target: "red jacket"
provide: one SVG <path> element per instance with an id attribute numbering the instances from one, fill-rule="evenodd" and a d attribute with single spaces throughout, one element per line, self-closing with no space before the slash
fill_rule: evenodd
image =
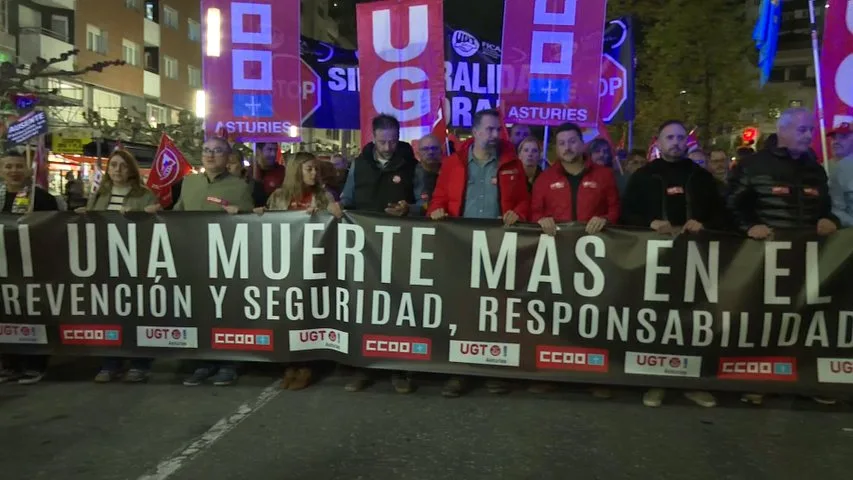
<path id="1" fill-rule="evenodd" d="M 461 144 L 456 152 L 444 160 L 441 167 L 434 192 L 428 208 L 427 215 L 438 209 L 444 209 L 450 217 L 460 217 L 464 206 L 467 181 L 469 151 L 473 147 L 474 139 L 469 139 Z M 513 210 L 525 222 L 529 217 L 529 207 L 530 203 L 526 177 L 523 166 L 512 143 L 501 140 L 498 149 L 498 170 L 497 181 L 501 210 L 503 214 Z"/>
<path id="2" fill-rule="evenodd" d="M 612 169 L 587 162 L 578 190 L 575 195 L 559 161 L 539 175 L 533 186 L 531 211 L 533 222 L 538 222 L 541 218 L 552 217 L 557 223 L 574 221 L 587 222 L 593 217 L 605 217 L 610 224 L 618 223 L 620 216 L 620 202 L 618 190 Z M 573 204 L 576 200 L 577 204 L 573 213 Z"/>

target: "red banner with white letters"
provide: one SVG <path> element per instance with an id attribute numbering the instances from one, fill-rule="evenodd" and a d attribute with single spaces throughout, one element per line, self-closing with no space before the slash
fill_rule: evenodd
<path id="1" fill-rule="evenodd" d="M 371 119 L 381 113 L 392 115 L 401 122 L 400 138 L 407 141 L 418 139 L 431 132 L 442 107 L 445 96 L 443 0 L 391 0 L 357 5 L 357 19 L 360 87 L 360 120 L 363 144 L 372 141 Z"/>
<path id="2" fill-rule="evenodd" d="M 302 117 L 301 111 L 300 8 L 300 0 L 202 0 L 203 34 L 203 78 L 206 105 L 205 132 L 209 138 L 223 131 L 238 141 L 279 142 L 299 142 L 299 128 Z"/>
<path id="3" fill-rule="evenodd" d="M 566 122 L 573 122 L 582 126 L 595 127 L 598 123 L 599 97 L 606 4 L 606 0 L 506 0 L 505 6 L 502 48 L 503 53 L 500 100 L 505 109 L 507 122 L 537 125 L 556 125 Z"/>
<path id="4" fill-rule="evenodd" d="M 827 131 L 843 123 L 853 123 L 853 2 L 846 0 L 828 0 L 826 12 L 831 14 L 826 15 L 821 56 L 822 92 L 824 104 L 825 122 Z M 819 135 L 815 135 L 814 147 L 820 158 L 824 158 Z"/>

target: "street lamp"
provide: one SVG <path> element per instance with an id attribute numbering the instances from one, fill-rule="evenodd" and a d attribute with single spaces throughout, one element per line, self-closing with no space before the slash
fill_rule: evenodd
<path id="1" fill-rule="evenodd" d="M 221 22 L 222 22 L 220 9 L 215 8 L 211 8 L 207 10 L 206 21 L 206 56 L 213 57 L 219 57 L 221 53 Z"/>
<path id="2" fill-rule="evenodd" d="M 206 94 L 204 90 L 197 90 L 195 100 L 195 113 L 198 118 L 203 119 L 206 114 Z"/>

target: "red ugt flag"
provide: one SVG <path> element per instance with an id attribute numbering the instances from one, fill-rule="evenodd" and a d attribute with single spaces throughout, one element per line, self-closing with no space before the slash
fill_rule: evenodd
<path id="1" fill-rule="evenodd" d="M 821 56 L 822 88 L 825 118 L 825 127 L 827 131 L 846 123 L 853 123 L 853 2 L 845 0 L 828 0 L 826 12 L 832 12 L 831 16 L 826 14 Z M 813 141 L 813 147 L 821 159 L 832 157 L 824 153 L 820 135 L 815 134 Z"/>
<path id="2" fill-rule="evenodd" d="M 154 160 L 147 182 L 147 186 L 158 196 L 161 206 L 168 207 L 172 202 L 172 196 L 171 189 L 172 185 L 192 171 L 192 168 L 178 148 L 174 144 L 171 138 L 164 133 L 161 137 L 161 141 Z"/>

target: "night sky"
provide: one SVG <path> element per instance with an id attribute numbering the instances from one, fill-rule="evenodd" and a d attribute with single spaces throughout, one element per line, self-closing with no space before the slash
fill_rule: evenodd
<path id="1" fill-rule="evenodd" d="M 446 0 L 444 4 L 445 22 L 456 28 L 465 30 L 479 38 L 489 42 L 499 44 L 501 39 L 503 20 L 503 10 L 504 0 Z M 342 34 L 355 38 L 355 3 L 369 3 L 371 0 L 333 0 L 339 7 L 331 7 L 332 12 L 342 24 Z M 353 29 L 352 35 L 344 30 Z"/>

